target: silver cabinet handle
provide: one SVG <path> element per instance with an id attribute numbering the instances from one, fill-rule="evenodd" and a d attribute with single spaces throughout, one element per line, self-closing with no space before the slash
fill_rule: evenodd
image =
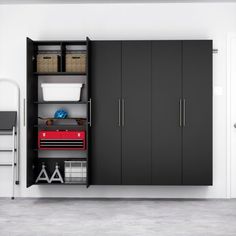
<path id="1" fill-rule="evenodd" d="M 125 101 L 126 100 L 122 99 L 122 126 L 126 125 L 125 124 Z"/>
<path id="2" fill-rule="evenodd" d="M 121 126 L 121 101 L 119 98 L 118 103 L 118 126 Z"/>
<path id="3" fill-rule="evenodd" d="M 23 124 L 25 128 L 26 125 L 26 100 L 24 97 L 23 106 Z"/>
<path id="4" fill-rule="evenodd" d="M 179 99 L 179 126 L 182 127 L 182 99 Z"/>
<path id="5" fill-rule="evenodd" d="M 184 128 L 186 124 L 186 101 L 187 100 L 183 99 L 183 124 Z"/>
<path id="6" fill-rule="evenodd" d="M 91 128 L 92 124 L 92 100 L 90 97 L 89 102 L 89 125 Z"/>

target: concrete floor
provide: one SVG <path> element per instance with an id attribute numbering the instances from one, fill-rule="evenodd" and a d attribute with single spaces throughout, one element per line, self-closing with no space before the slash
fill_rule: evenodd
<path id="1" fill-rule="evenodd" d="M 90 200 L 68 199 L 18 199 L 14 200 L 4 199 L 0 199 L 0 236 L 101 236 L 155 236 L 229 236 L 236 236 L 236 200 Z"/>

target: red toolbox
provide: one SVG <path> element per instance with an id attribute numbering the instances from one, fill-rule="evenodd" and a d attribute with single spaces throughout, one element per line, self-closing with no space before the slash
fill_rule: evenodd
<path id="1" fill-rule="evenodd" d="M 86 144 L 85 140 L 86 134 L 85 136 L 85 131 L 48 131 L 42 130 L 38 132 L 38 147 L 39 149 L 50 150 L 85 150 L 86 148 Z"/>

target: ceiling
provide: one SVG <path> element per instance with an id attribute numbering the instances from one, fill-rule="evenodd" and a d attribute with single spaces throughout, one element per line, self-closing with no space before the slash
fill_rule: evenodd
<path id="1" fill-rule="evenodd" d="M 185 3 L 185 2 L 189 3 L 200 2 L 204 3 L 205 2 L 236 2 L 236 0 L 0 0 L 0 4 L 71 4 L 90 3 Z"/>

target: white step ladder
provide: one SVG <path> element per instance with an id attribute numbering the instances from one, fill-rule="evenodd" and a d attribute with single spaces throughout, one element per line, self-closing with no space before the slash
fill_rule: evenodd
<path id="1" fill-rule="evenodd" d="M 19 124 L 19 87 L 13 82 L 9 80 L 4 79 L 0 79 L 0 90 L 4 85 L 9 84 L 9 89 L 12 85 L 16 92 L 16 107 L 13 111 L 13 108 L 10 104 L 10 100 L 8 105 L 6 102 L 6 106 L 8 106 L 8 108 L 3 106 L 4 110 L 3 111 L 1 105 L 0 107 L 0 136 L 11 136 L 11 147 L 8 149 L 0 149 L 0 168 L 7 167 L 11 167 L 12 176 L 11 180 L 12 188 L 11 194 L 11 198 L 14 199 L 15 193 L 15 185 L 19 185 L 19 147 Z M 6 163 L 1 161 L 1 153 L 5 153 L 7 152 L 11 152 L 11 159 L 10 161 Z M 13 91 L 6 91 L 6 93 L 10 93 L 13 97 Z M 0 99 L 4 99 L 2 98 L 1 97 L 1 92 L 0 94 Z M 7 109 L 9 108 L 10 110 Z"/>

